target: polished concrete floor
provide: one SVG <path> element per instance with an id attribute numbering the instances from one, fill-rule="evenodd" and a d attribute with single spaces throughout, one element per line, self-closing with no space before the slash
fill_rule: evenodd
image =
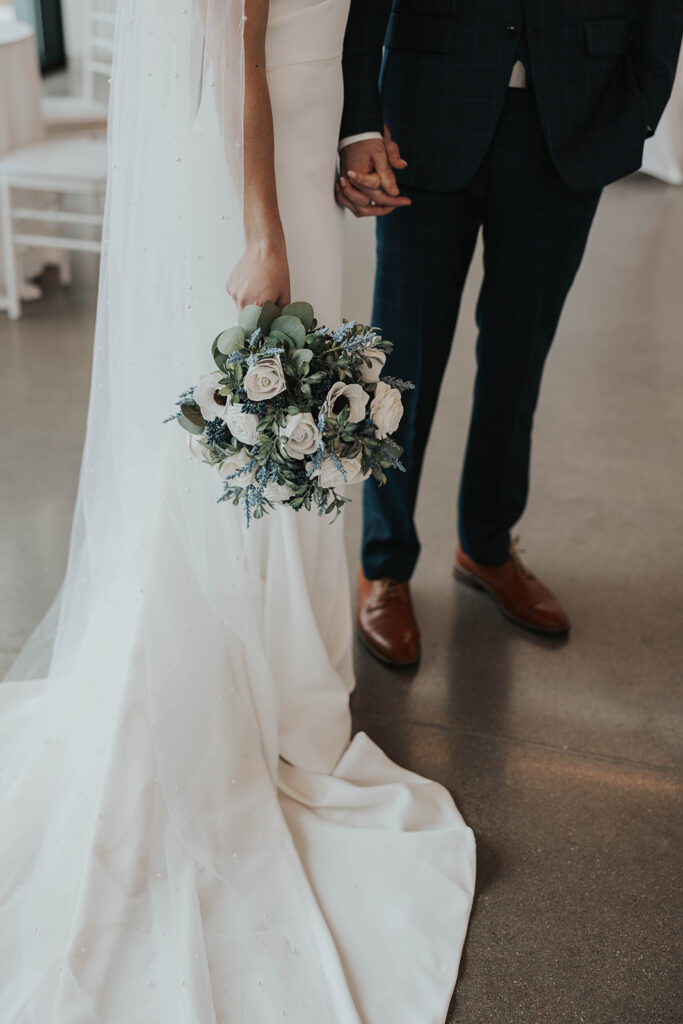
<path id="1" fill-rule="evenodd" d="M 423 552 L 413 587 L 424 635 L 424 660 L 417 671 L 394 673 L 357 649 L 356 725 L 366 730 L 397 760 L 448 785 L 479 840 L 479 888 L 450 1024 L 677 1024 L 683 1019 L 680 950 L 681 933 L 683 589 L 683 193 L 640 176 L 608 189 L 548 366 L 535 434 L 532 500 L 520 528 L 527 561 L 561 596 L 574 618 L 572 638 L 562 643 L 535 639 L 502 620 L 484 596 L 457 587 L 449 574 L 455 538 L 454 507 L 473 379 L 473 309 L 480 277 L 479 256 L 473 265 L 425 470 L 419 510 Z M 64 290 L 48 275 L 44 300 L 26 307 L 24 320 L 12 325 L 0 314 L 0 671 L 7 666 L 55 591 L 63 572 L 83 434 L 95 300 L 96 267 L 87 259 L 77 262 L 75 284 Z M 369 317 L 370 225 L 350 222 L 345 313 Z M 360 502 L 354 502 L 347 520 L 350 568 L 357 566 Z"/>

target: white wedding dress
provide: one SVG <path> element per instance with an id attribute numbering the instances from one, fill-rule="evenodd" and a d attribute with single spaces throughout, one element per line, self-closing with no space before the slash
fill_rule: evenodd
<path id="1" fill-rule="evenodd" d="M 222 284 L 242 245 L 229 173 L 230 147 L 216 130 L 216 89 L 228 90 L 217 71 L 235 57 L 235 4 L 218 31 L 191 10 L 159 0 L 120 0 L 110 124 L 111 166 L 89 423 L 67 576 L 61 597 L 0 691 L 0 1024 L 275 1024 L 443 1024 L 455 982 L 474 886 L 474 840 L 445 789 L 394 765 L 363 732 L 350 741 L 349 691 L 353 688 L 350 603 L 341 523 L 281 510 L 246 530 L 240 510 L 218 503 L 219 479 L 189 455 L 178 427 L 162 423 L 178 393 L 209 369 L 211 339 L 237 317 Z M 336 325 L 341 314 L 342 215 L 333 202 L 333 181 L 342 96 L 340 57 L 349 0 L 272 0 L 266 52 L 275 123 L 277 186 L 290 259 L 293 296 L 313 301 L 320 320 Z M 226 52 L 216 60 L 215 39 Z"/>

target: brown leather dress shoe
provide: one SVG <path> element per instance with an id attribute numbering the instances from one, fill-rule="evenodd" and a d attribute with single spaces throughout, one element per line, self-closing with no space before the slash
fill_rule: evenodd
<path id="1" fill-rule="evenodd" d="M 511 545 L 509 558 L 499 567 L 484 566 L 474 562 L 458 545 L 454 571 L 456 579 L 476 589 L 485 590 L 494 600 L 502 614 L 518 625 L 545 635 L 563 636 L 569 632 L 571 625 L 567 615 L 551 591 L 526 568 L 521 559 L 515 541 Z"/>
<path id="2" fill-rule="evenodd" d="M 416 664 L 420 657 L 420 636 L 412 605 L 409 584 L 386 577 L 376 580 L 368 580 L 361 569 L 358 574 L 358 595 L 357 618 L 360 637 L 373 655 L 386 664 L 398 667 L 405 667 Z"/>

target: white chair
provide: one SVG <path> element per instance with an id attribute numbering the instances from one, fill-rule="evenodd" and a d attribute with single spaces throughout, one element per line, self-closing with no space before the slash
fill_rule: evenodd
<path id="1" fill-rule="evenodd" d="M 5 270 L 7 295 L 0 297 L 0 309 L 6 309 L 11 320 L 21 317 L 20 276 L 17 271 L 17 256 L 27 247 L 56 249 L 65 256 L 60 262 L 63 282 L 69 279 L 68 253 L 75 250 L 96 253 L 101 251 L 102 200 L 106 188 L 107 162 L 106 144 L 104 140 L 82 135 L 53 139 L 14 151 L 0 159 L 0 240 Z M 69 196 L 86 197 L 96 212 L 77 212 L 65 208 L 64 200 Z M 76 227 L 94 229 L 94 237 L 88 238 L 69 230 Z M 25 197 L 35 195 L 35 201 L 31 202 Z"/>
<path id="2" fill-rule="evenodd" d="M 79 94 L 59 96 L 45 95 L 42 102 L 42 112 L 48 134 L 52 136 L 85 131 L 95 133 L 105 131 L 107 122 L 107 103 L 99 97 L 107 90 L 98 89 L 98 78 L 108 81 L 111 76 L 114 42 L 115 0 L 87 0 L 84 15 L 84 28 L 85 34 L 81 90 Z"/>

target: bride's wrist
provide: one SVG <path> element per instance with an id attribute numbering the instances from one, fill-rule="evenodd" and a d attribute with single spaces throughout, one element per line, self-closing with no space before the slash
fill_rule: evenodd
<path id="1" fill-rule="evenodd" d="M 286 246 L 284 232 L 279 221 L 275 225 L 272 221 L 266 226 L 247 226 L 245 233 L 246 248 L 262 256 L 286 256 Z"/>
<path id="2" fill-rule="evenodd" d="M 286 258 L 286 247 L 284 237 L 278 238 L 266 237 L 262 237 L 247 238 L 246 243 L 246 251 L 261 259 L 278 257 L 279 258 Z"/>

